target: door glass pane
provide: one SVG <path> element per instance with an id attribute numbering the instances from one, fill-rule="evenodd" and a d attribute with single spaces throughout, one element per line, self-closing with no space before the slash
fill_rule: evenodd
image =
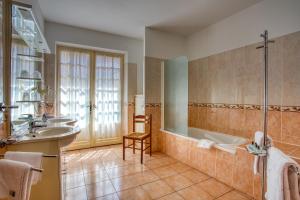
<path id="1" fill-rule="evenodd" d="M 96 74 L 95 81 L 95 105 L 96 105 L 94 121 L 94 131 L 96 139 L 103 139 L 121 137 L 121 95 L 120 74 L 121 58 L 117 57 L 102 55 L 96 55 L 96 66 L 95 70 Z"/>
<path id="2" fill-rule="evenodd" d="M 183 134 L 187 134 L 188 120 L 188 65 L 188 61 L 186 57 L 181 57 L 174 59 L 165 61 L 164 66 L 164 129 L 171 131 L 175 133 Z"/>
<path id="3" fill-rule="evenodd" d="M 89 140 L 89 109 L 88 107 L 90 103 L 90 55 L 87 53 L 85 53 L 74 51 L 61 50 L 59 54 L 60 66 L 59 68 L 60 72 L 60 76 L 58 76 L 60 85 L 59 86 L 59 95 L 58 104 L 59 106 L 58 111 L 60 115 L 70 117 L 76 119 L 81 129 L 81 132 L 77 138 L 77 141 L 85 140 Z"/>

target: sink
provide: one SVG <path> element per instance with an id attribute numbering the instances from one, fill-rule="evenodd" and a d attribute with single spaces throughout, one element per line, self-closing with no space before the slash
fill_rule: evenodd
<path id="1" fill-rule="evenodd" d="M 73 119 L 67 118 L 51 118 L 53 119 L 48 119 L 48 123 L 51 124 L 61 124 L 74 125 L 77 121 Z"/>
<path id="2" fill-rule="evenodd" d="M 11 122 L 13 126 L 20 126 L 28 124 L 28 121 L 24 120 L 15 120 Z"/>
<path id="3" fill-rule="evenodd" d="M 80 131 L 80 128 L 78 127 L 71 126 L 67 126 L 61 125 L 63 126 L 51 126 L 43 128 L 37 129 L 35 133 L 30 137 L 37 139 L 58 139 L 59 141 L 59 145 L 60 147 L 64 147 L 72 143 L 75 139 L 77 135 Z"/>
<path id="4" fill-rule="evenodd" d="M 35 132 L 40 136 L 53 136 L 65 134 L 70 132 L 74 130 L 73 129 L 72 127 L 67 127 L 68 126 L 64 127 L 48 127 L 39 129 Z"/>

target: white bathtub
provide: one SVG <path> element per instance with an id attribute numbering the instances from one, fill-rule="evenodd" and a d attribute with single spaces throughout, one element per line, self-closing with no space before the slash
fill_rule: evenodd
<path id="1" fill-rule="evenodd" d="M 217 132 L 210 131 L 202 129 L 194 128 L 188 128 L 188 133 L 182 134 L 177 134 L 167 130 L 161 130 L 172 134 L 173 134 L 177 136 L 180 135 L 184 137 L 187 137 L 191 139 L 196 140 L 207 139 L 215 142 L 215 143 L 214 147 L 221 150 L 228 152 L 235 155 L 236 149 L 239 145 L 245 144 L 248 140 L 245 138 Z"/>
<path id="2" fill-rule="evenodd" d="M 247 141 L 247 139 L 242 137 L 234 136 L 222 133 L 214 132 L 202 129 L 194 128 L 189 128 L 188 131 L 188 136 L 192 138 L 194 138 L 198 140 L 202 139 L 206 139 L 214 141 L 216 144 L 213 146 L 216 148 L 230 153 L 235 154 L 236 150 L 236 148 L 240 145 L 245 144 Z"/>

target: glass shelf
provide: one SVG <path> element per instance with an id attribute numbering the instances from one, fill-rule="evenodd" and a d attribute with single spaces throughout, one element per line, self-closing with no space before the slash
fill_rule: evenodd
<path id="1" fill-rule="evenodd" d="M 18 34 L 25 42 L 29 47 L 39 52 L 44 53 L 50 53 L 50 50 L 46 41 L 43 34 L 42 33 L 36 20 L 32 11 L 32 8 L 27 6 L 23 5 L 14 4 L 12 7 L 12 23 L 13 27 Z"/>
<path id="2" fill-rule="evenodd" d="M 40 100 L 30 100 L 26 101 L 15 101 L 18 103 L 42 103 L 42 101 Z"/>
<path id="3" fill-rule="evenodd" d="M 37 81 L 42 81 L 42 79 L 40 78 L 26 77 L 18 77 L 15 79 L 20 80 L 24 80 Z"/>
<path id="4" fill-rule="evenodd" d="M 40 57 L 32 55 L 18 54 L 17 53 L 18 58 L 22 59 L 23 60 L 29 61 L 44 62 L 44 59 Z"/>

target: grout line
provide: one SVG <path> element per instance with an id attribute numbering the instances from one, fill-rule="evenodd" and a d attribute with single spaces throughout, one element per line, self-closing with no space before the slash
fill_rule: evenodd
<path id="1" fill-rule="evenodd" d="M 230 190 L 227 192 L 226 192 L 223 194 L 217 197 L 214 198 L 217 199 L 235 190 L 233 189 L 235 188 L 231 188 L 231 190 Z"/>

